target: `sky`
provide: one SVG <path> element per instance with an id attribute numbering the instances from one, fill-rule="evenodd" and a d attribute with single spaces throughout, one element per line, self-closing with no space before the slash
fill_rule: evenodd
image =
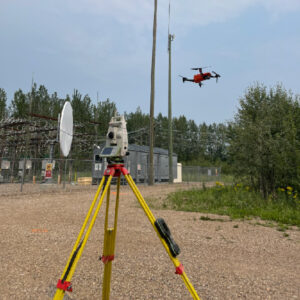
<path id="1" fill-rule="evenodd" d="M 88 94 L 96 104 L 98 93 L 100 102 L 108 98 L 116 103 L 119 113 L 134 112 L 139 106 L 145 114 L 150 112 L 150 85 L 154 0 L 75 0 L 0 0 L 0 85 L 7 93 L 9 102 L 13 97 L 14 92 L 21 88 L 25 93 L 30 90 L 32 76 L 38 85 L 45 85 L 50 94 L 56 91 L 62 99 L 76 89 L 83 95 Z M 280 83 L 294 94 L 300 94 L 300 0 L 212 0 L 208 1 L 196 0 L 171 0 L 170 32 L 176 36 L 172 44 L 172 113 L 174 118 L 183 115 L 199 124 L 223 123 L 233 120 L 239 106 L 239 100 L 245 93 L 249 86 L 259 82 L 271 88 Z M 168 0 L 158 0 L 155 94 L 155 115 L 162 113 L 165 117 L 168 113 L 168 56 L 167 47 L 168 25 Z M 191 82 L 182 83 L 180 75 L 192 78 L 194 74 L 190 67 L 212 66 L 206 71 L 215 71 L 222 76 L 217 84 L 213 79 L 204 82 L 203 88 Z"/>

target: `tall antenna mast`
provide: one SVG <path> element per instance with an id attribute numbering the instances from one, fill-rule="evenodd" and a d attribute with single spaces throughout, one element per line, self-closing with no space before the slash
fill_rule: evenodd
<path id="1" fill-rule="evenodd" d="M 168 37 L 170 33 L 170 2 L 169 0 L 168 14 Z M 169 51 L 169 46 L 168 49 Z"/>
<path id="2" fill-rule="evenodd" d="M 171 94 L 171 43 L 174 39 L 174 35 L 170 34 L 170 0 L 169 3 L 169 9 L 168 30 L 168 45 L 169 61 L 168 92 L 168 118 L 169 144 L 168 154 L 169 156 L 169 183 L 173 183 L 173 146 L 172 125 L 172 115 Z"/>

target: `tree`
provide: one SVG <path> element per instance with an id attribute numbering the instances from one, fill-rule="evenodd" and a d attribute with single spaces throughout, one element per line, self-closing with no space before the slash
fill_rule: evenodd
<path id="1" fill-rule="evenodd" d="M 186 132 L 187 142 L 189 146 L 188 150 L 189 160 L 194 160 L 198 158 L 199 156 L 200 149 L 199 138 L 199 134 L 198 127 L 194 121 L 195 120 L 188 120 L 187 125 L 188 125 L 187 134 Z"/>
<path id="2" fill-rule="evenodd" d="M 129 143 L 132 143 L 142 145 L 148 145 L 149 141 L 150 140 L 146 140 L 149 136 L 149 114 L 144 114 L 139 106 L 134 113 L 125 113 L 125 117 L 127 121 L 127 130 L 129 134 L 128 138 Z"/>
<path id="3" fill-rule="evenodd" d="M 177 153 L 179 162 L 180 161 L 184 161 L 189 160 L 189 151 L 190 149 L 189 144 L 187 138 L 188 128 L 188 124 L 187 120 L 185 116 L 181 116 L 178 118 L 174 118 L 173 121 L 173 127 L 176 132 L 174 136 L 174 152 Z"/>
<path id="4" fill-rule="evenodd" d="M 92 121 L 93 117 L 92 118 L 93 112 L 90 96 L 86 95 L 82 98 L 82 95 L 77 91 L 79 90 L 74 90 L 74 93 L 73 93 L 71 102 L 73 110 L 73 115 L 74 121 L 79 122 L 87 122 Z"/>
<path id="5" fill-rule="evenodd" d="M 235 170 L 235 175 L 251 184 L 256 190 L 260 190 L 264 197 L 267 198 L 269 194 L 275 194 L 276 188 L 290 185 L 298 188 L 300 176 L 299 169 L 300 164 L 299 145 L 299 139 L 298 139 L 300 127 L 297 127 L 296 119 L 299 123 L 299 105 L 295 98 L 279 85 L 267 91 L 265 86 L 258 84 L 249 88 L 244 96 L 240 101 L 240 107 L 230 127 L 229 133 L 230 141 L 229 153 Z"/>
<path id="6" fill-rule="evenodd" d="M 62 99 L 58 98 L 58 96 L 56 92 L 54 92 L 50 97 L 49 102 L 50 100 L 50 107 L 51 111 L 50 115 L 54 117 L 56 117 L 61 113 L 65 100 L 66 99 Z"/>
<path id="7" fill-rule="evenodd" d="M 7 97 L 6 93 L 4 89 L 0 88 L 0 120 L 5 119 L 6 115 L 6 107 Z"/>
<path id="8" fill-rule="evenodd" d="M 15 118 L 28 118 L 29 108 L 29 100 L 27 96 L 25 95 L 21 89 L 18 90 L 18 91 L 14 93 L 14 99 L 13 99 L 10 107 L 11 113 L 11 115 Z"/>
<path id="9" fill-rule="evenodd" d="M 155 146 L 158 147 L 166 149 L 168 149 L 169 145 L 168 133 L 169 127 L 168 129 L 169 123 L 168 118 L 163 116 L 160 112 L 157 117 L 155 119 Z"/>
<path id="10" fill-rule="evenodd" d="M 104 136 L 107 134 L 109 123 L 111 119 L 117 112 L 117 108 L 115 102 L 111 102 L 109 98 L 106 101 L 98 102 L 96 106 L 94 108 L 94 120 L 99 123 L 101 123 L 96 126 L 98 126 L 98 130 L 97 130 L 99 135 Z"/>

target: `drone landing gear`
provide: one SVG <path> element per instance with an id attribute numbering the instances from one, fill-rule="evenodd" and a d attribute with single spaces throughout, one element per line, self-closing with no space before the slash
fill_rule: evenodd
<path id="1" fill-rule="evenodd" d="M 71 279 L 75 271 L 76 266 L 81 256 L 102 204 L 103 200 L 106 194 L 106 212 L 104 230 L 104 243 L 103 254 L 100 258 L 104 264 L 104 271 L 102 293 L 102 300 L 109 300 L 112 266 L 112 262 L 114 259 L 115 241 L 116 237 L 118 213 L 120 189 L 120 180 L 122 175 L 124 176 L 156 233 L 173 263 L 175 267 L 175 273 L 181 276 L 183 281 L 194 300 L 201 300 L 184 271 L 183 266 L 176 257 L 180 253 L 180 249 L 173 239 L 170 231 L 165 221 L 160 218 L 156 219 L 149 208 L 129 173 L 126 169 L 123 164 L 110 164 L 105 171 L 90 208 L 84 222 L 62 275 L 58 282 L 54 300 L 62 300 L 66 291 L 71 292 L 72 288 Z M 113 228 L 108 228 L 108 220 L 110 196 L 110 185 L 113 177 L 117 177 L 117 188 L 115 208 L 114 223 Z M 102 193 L 98 202 L 98 198 L 102 188 Z M 94 211 L 92 216 L 93 209 Z M 87 228 L 88 221 L 89 223 Z"/>
<path id="2" fill-rule="evenodd" d="M 185 81 L 195 82 L 194 79 L 189 79 L 185 77 L 182 77 L 183 84 Z"/>

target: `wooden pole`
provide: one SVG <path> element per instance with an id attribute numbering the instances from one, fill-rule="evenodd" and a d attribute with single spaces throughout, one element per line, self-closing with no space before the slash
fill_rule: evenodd
<path id="1" fill-rule="evenodd" d="M 154 171 L 153 158 L 154 136 L 154 107 L 155 79 L 155 68 L 156 46 L 156 39 L 157 17 L 157 0 L 154 0 L 154 10 L 153 31 L 153 38 L 152 53 L 151 74 L 151 83 L 150 104 L 150 125 L 149 136 L 150 134 L 149 141 L 149 177 L 148 184 L 153 186 L 154 182 Z"/>
<path id="2" fill-rule="evenodd" d="M 173 178 L 174 180 L 173 173 L 173 144 L 172 125 L 172 110 L 171 91 L 171 42 L 173 41 L 174 37 L 173 35 L 169 34 L 168 37 L 168 41 L 169 61 L 169 71 L 168 90 L 168 118 L 169 144 L 168 154 L 169 156 L 169 183 L 173 183 Z"/>

